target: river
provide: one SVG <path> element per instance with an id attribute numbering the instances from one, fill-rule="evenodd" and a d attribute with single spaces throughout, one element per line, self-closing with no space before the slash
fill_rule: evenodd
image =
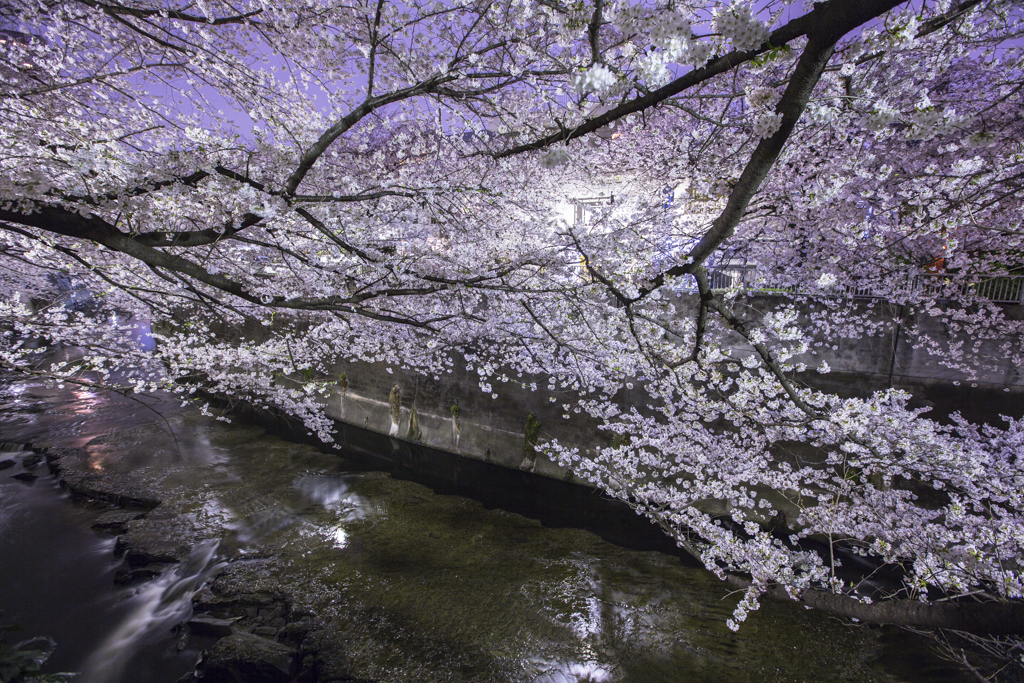
<path id="1" fill-rule="evenodd" d="M 81 683 L 172 683 L 190 671 L 201 651 L 213 648 L 218 639 L 184 626 L 198 606 L 240 590 L 287 597 L 287 613 L 253 610 L 232 628 L 299 644 L 306 680 L 404 682 L 521 681 L 529 683 L 819 681 L 939 683 L 967 680 L 960 670 L 936 657 L 924 640 L 896 629 L 866 627 L 795 605 L 766 601 L 735 634 L 723 625 L 739 597 L 708 572 L 648 542 L 612 523 L 606 530 L 571 528 L 583 493 L 548 496 L 539 507 L 508 486 L 496 493 L 493 481 L 475 494 L 465 481 L 459 494 L 371 468 L 366 459 L 286 441 L 256 426 L 224 423 L 165 397 L 128 398 L 78 387 L 53 388 L 23 382 L 4 385 L 0 401 L 0 460 L 15 460 L 0 476 L 0 622 L 19 624 L 27 635 L 50 635 L 59 643 L 47 670 L 81 671 Z M 123 586 L 125 564 L 114 555 L 115 536 L 91 528 L 112 506 L 71 500 L 44 463 L 25 469 L 25 445 L 82 449 L 64 457 L 65 470 L 81 480 L 163 502 L 122 525 L 127 542 L 175 549 L 179 563 L 145 568 Z"/>

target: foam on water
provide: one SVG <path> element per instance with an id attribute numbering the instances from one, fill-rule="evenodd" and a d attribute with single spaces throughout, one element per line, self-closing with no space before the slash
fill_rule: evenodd
<path id="1" fill-rule="evenodd" d="M 192 615 L 191 598 L 207 579 L 226 564 L 216 561 L 215 555 L 220 540 L 210 539 L 197 545 L 186 561 L 157 579 L 140 586 L 132 600 L 138 605 L 105 640 L 84 665 L 82 683 L 106 683 L 119 680 L 126 664 L 142 643 L 151 638 L 163 636 L 176 625 L 186 622 Z"/>

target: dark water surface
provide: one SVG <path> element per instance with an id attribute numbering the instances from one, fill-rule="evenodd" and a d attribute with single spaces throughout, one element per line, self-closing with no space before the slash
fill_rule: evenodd
<path id="1" fill-rule="evenodd" d="M 526 681 L 534 683 L 631 682 L 862 681 L 949 682 L 965 680 L 959 670 L 932 656 L 925 641 L 892 629 L 867 628 L 794 605 L 766 601 L 734 635 L 723 625 L 739 597 L 709 573 L 665 552 L 647 551 L 643 528 L 612 524 L 603 537 L 625 536 L 624 547 L 583 529 L 546 527 L 575 517 L 546 501 L 540 509 L 499 491 L 466 497 L 366 469 L 365 458 L 323 453 L 311 446 L 284 441 L 255 427 L 225 424 L 171 402 L 146 399 L 162 417 L 135 401 L 77 388 L 52 389 L 15 383 L 0 395 L 0 441 L 84 448 L 84 457 L 74 465 L 165 501 L 139 526 L 139 532 L 162 534 L 196 548 L 190 565 L 130 589 L 114 586 L 113 539 L 89 529 L 100 511 L 76 506 L 61 493 L 43 464 L 31 470 L 40 477 L 31 486 L 15 479 L 24 453 L 1 453 L 20 464 L 0 472 L 0 620 L 20 624 L 28 635 L 49 634 L 59 642 L 51 670 L 80 670 L 88 683 L 171 683 L 191 668 L 203 639 L 182 640 L 173 627 L 189 616 L 188 596 L 208 578 L 220 572 L 220 581 L 265 581 L 286 587 L 317 624 L 310 640 L 326 653 L 321 666 L 325 677 L 349 675 L 376 681 Z M 562 506 L 575 506 L 579 493 L 566 493 Z"/>

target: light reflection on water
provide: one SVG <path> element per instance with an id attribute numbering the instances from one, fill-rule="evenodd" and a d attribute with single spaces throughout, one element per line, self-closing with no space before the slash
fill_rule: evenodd
<path id="1" fill-rule="evenodd" d="M 313 503 L 331 508 L 339 508 L 344 507 L 357 509 L 363 507 L 363 501 L 353 494 L 345 478 L 319 475 L 309 475 L 297 478 L 293 485 L 296 491 Z"/>
<path id="2" fill-rule="evenodd" d="M 370 518 L 381 519 L 387 513 L 382 502 L 368 500 L 353 492 L 349 483 L 351 477 L 312 474 L 299 476 L 293 483 L 294 490 L 305 500 L 315 505 L 325 508 L 333 517 L 333 523 L 319 524 L 307 520 L 304 528 L 300 533 L 305 536 L 318 537 L 335 549 L 341 550 L 349 545 L 350 533 L 347 527 L 352 523 Z"/>
<path id="3" fill-rule="evenodd" d="M 539 659 L 529 661 L 527 669 L 528 675 L 534 675 L 531 683 L 602 683 L 613 680 L 612 673 L 596 662 L 558 661 L 548 661 Z"/>

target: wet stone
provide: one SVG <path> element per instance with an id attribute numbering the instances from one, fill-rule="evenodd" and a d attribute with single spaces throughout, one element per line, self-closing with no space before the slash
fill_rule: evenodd
<path id="1" fill-rule="evenodd" d="M 38 478 L 38 476 L 34 474 L 26 472 L 22 472 L 12 477 L 13 478 L 28 484 L 34 483 Z"/>
<path id="2" fill-rule="evenodd" d="M 205 661 L 201 665 L 201 680 L 205 683 L 288 683 L 293 680 L 294 651 L 283 645 L 252 634 L 236 633 L 220 640 L 211 650 Z"/>
<path id="3" fill-rule="evenodd" d="M 208 616 L 195 616 L 187 623 L 191 633 L 198 636 L 225 637 L 232 635 L 235 621 L 227 619 L 220 619 Z"/>
<path id="4" fill-rule="evenodd" d="M 115 547 L 115 553 L 123 553 L 127 564 L 133 567 L 138 567 L 156 563 L 178 563 L 188 557 L 192 548 L 203 538 L 193 535 L 193 530 L 185 520 L 164 516 L 156 519 L 154 511 L 142 519 L 134 519 L 127 522 L 127 531 L 118 537 Z"/>
<path id="5" fill-rule="evenodd" d="M 12 459 L 7 459 L 5 460 L 0 460 L 0 470 L 7 469 L 15 465 L 15 461 Z"/>
<path id="6" fill-rule="evenodd" d="M 120 507 L 152 510 L 160 504 L 160 500 L 152 496 L 151 488 L 134 481 L 130 475 L 99 472 L 89 469 L 86 464 L 87 460 L 80 449 L 53 449 L 45 455 L 51 471 L 60 472 L 61 483 L 75 498 L 107 502 Z"/>
<path id="7" fill-rule="evenodd" d="M 43 456 L 35 453 L 32 453 L 22 459 L 22 466 L 26 469 L 30 469 L 35 467 L 39 465 L 43 460 Z"/>
<path id="8" fill-rule="evenodd" d="M 166 567 L 162 565 L 149 565 L 149 566 L 130 568 L 122 568 L 117 571 L 115 575 L 115 583 L 122 585 L 137 581 L 142 581 L 151 579 L 161 575 Z"/>
<path id="9" fill-rule="evenodd" d="M 297 647 L 303 642 L 310 629 L 306 623 L 300 622 L 290 622 L 278 631 L 277 639 L 281 642 L 296 647 Z"/>
<path id="10" fill-rule="evenodd" d="M 43 450 L 47 465 L 51 472 L 56 475 L 62 471 L 62 465 L 64 458 L 70 455 L 79 455 L 82 453 L 81 449 L 57 448 L 47 448 Z"/>
<path id="11" fill-rule="evenodd" d="M 94 529 L 122 534 L 128 531 L 128 522 L 144 517 L 146 513 L 138 511 L 112 510 L 102 514 L 93 522 L 92 527 Z"/>
<path id="12" fill-rule="evenodd" d="M 130 566 L 139 567 L 155 563 L 162 563 L 171 564 L 181 562 L 184 558 L 180 548 L 171 542 L 164 544 L 151 544 L 142 549 L 131 548 L 125 552 L 125 560 Z"/>
<path id="13" fill-rule="evenodd" d="M 120 535 L 116 541 L 114 551 L 116 555 L 123 555 L 127 564 L 133 568 L 159 563 L 171 564 L 183 561 L 189 555 L 189 548 L 180 543 L 144 534 L 129 534 Z"/>

